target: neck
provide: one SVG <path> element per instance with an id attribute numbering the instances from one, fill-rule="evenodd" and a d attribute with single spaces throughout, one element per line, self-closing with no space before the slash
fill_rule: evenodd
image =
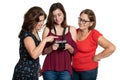
<path id="1" fill-rule="evenodd" d="M 32 30 L 34 31 L 32 32 L 37 39 L 40 40 L 38 33 L 36 30 Z"/>
<path id="2" fill-rule="evenodd" d="M 54 25 L 56 26 L 54 27 L 61 28 L 61 25 Z"/>
<path id="3" fill-rule="evenodd" d="M 37 34 L 37 31 L 35 29 L 31 32 L 35 35 Z"/>
<path id="4" fill-rule="evenodd" d="M 89 30 L 79 30 L 78 33 L 78 40 L 82 40 L 86 39 L 90 32 Z"/>
<path id="5" fill-rule="evenodd" d="M 87 35 L 89 32 L 88 28 L 87 30 L 80 30 L 80 34 L 83 35 Z"/>

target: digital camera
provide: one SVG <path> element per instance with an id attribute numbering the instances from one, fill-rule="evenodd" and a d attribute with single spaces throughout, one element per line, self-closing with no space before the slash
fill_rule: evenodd
<path id="1" fill-rule="evenodd" d="M 63 41 L 55 41 L 56 44 L 59 44 L 58 50 L 64 50 L 65 49 L 65 45 L 67 41 L 65 40 L 61 40 Z"/>

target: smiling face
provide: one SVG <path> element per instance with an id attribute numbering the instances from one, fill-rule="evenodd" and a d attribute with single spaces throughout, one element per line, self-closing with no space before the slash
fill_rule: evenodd
<path id="1" fill-rule="evenodd" d="M 35 28 L 37 30 L 41 30 L 41 29 L 43 26 L 45 18 L 44 15 L 40 15 L 42 16 L 39 16 L 39 20 Z"/>
<path id="2" fill-rule="evenodd" d="M 89 19 L 87 14 L 83 13 L 82 13 L 78 19 L 78 25 L 79 25 L 81 30 L 86 29 L 88 29 L 91 25 L 91 23 Z"/>
<path id="3" fill-rule="evenodd" d="M 83 10 L 80 14 L 80 15 L 78 19 L 79 19 L 78 24 L 81 30 L 88 29 L 89 31 L 95 28 L 96 24 L 96 17 L 94 13 L 91 9 L 87 9 Z"/>
<path id="4" fill-rule="evenodd" d="M 53 17 L 55 24 L 60 25 L 61 25 L 64 19 L 64 15 L 62 11 L 59 9 L 57 9 L 53 11 L 53 15 L 54 19 Z"/>
<path id="5" fill-rule="evenodd" d="M 89 31 L 89 29 L 93 24 L 92 20 L 91 22 L 87 14 L 83 13 L 82 13 L 78 19 L 78 24 L 81 30 L 83 30 L 88 29 Z"/>

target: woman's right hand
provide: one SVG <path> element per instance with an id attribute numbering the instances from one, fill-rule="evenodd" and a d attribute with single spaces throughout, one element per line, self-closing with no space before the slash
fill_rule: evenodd
<path id="1" fill-rule="evenodd" d="M 45 38 L 46 42 L 53 42 L 55 38 L 59 38 L 55 36 L 49 36 Z"/>
<path id="2" fill-rule="evenodd" d="M 60 45 L 55 43 L 51 46 L 52 48 L 52 50 L 57 50 L 59 46 Z"/>

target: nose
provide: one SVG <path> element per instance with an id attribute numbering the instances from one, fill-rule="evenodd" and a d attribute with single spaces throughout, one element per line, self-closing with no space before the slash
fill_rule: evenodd
<path id="1" fill-rule="evenodd" d="M 43 25 L 44 24 L 44 20 L 42 20 L 38 23 L 41 24 Z"/>
<path id="2" fill-rule="evenodd" d="M 57 22 L 58 18 L 56 15 L 56 20 Z"/>
<path id="3" fill-rule="evenodd" d="M 44 21 L 42 21 L 41 24 L 42 26 L 44 23 Z"/>
<path id="4" fill-rule="evenodd" d="M 55 16 L 56 22 L 58 20 L 59 16 Z"/>

